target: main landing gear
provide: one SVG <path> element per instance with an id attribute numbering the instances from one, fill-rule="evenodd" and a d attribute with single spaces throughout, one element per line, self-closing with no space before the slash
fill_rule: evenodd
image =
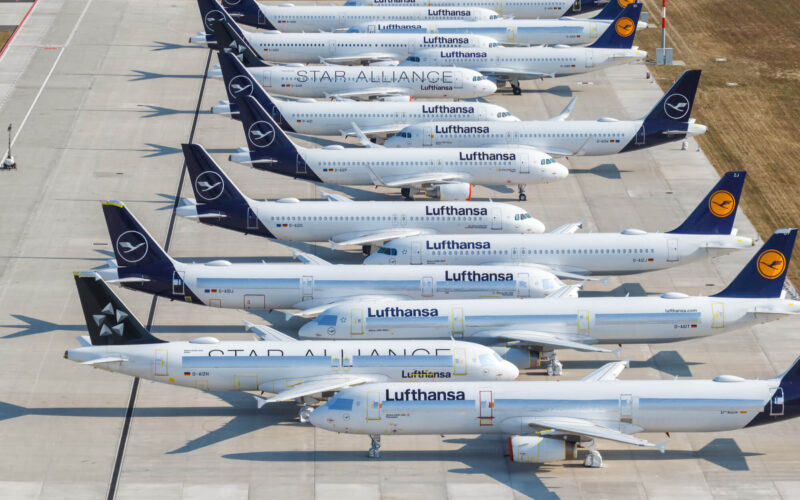
<path id="1" fill-rule="evenodd" d="M 401 195 L 407 200 L 412 201 L 415 199 L 414 198 L 411 192 L 411 188 L 401 188 Z"/>
<path id="2" fill-rule="evenodd" d="M 369 458 L 380 458 L 381 435 L 370 435 L 371 441 L 371 445 L 370 449 L 368 453 Z"/>
<path id="3" fill-rule="evenodd" d="M 525 188 L 526 186 L 522 184 L 518 184 L 519 201 L 523 202 L 527 200 L 527 199 L 525 192 Z"/>
<path id="4" fill-rule="evenodd" d="M 511 81 L 510 84 L 512 88 L 512 91 L 513 95 L 522 95 L 521 86 L 518 80 L 516 81 Z"/>

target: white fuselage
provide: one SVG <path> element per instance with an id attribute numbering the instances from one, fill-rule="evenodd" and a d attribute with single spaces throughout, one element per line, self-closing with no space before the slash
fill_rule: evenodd
<path id="1" fill-rule="evenodd" d="M 634 47 L 629 49 L 617 49 L 582 47 L 497 47 L 485 49 L 428 49 L 417 51 L 401 62 L 399 66 L 455 66 L 472 69 L 488 75 L 506 70 L 522 75 L 528 74 L 531 76 L 519 76 L 506 79 L 538 79 L 546 76 L 555 77 L 573 75 L 594 71 L 617 65 L 640 61 L 646 58 L 647 52 Z"/>
<path id="2" fill-rule="evenodd" d="M 365 264 L 462 264 L 485 265 L 502 263 L 536 264 L 571 273 L 608 275 L 648 272 L 696 261 L 703 258 L 725 254 L 738 249 L 750 248 L 755 244 L 751 238 L 735 235 L 705 235 L 670 233 L 648 233 L 628 230 L 622 233 L 580 233 L 570 234 L 508 235 L 438 235 L 403 238 L 392 241 L 365 260 Z"/>
<path id="3" fill-rule="evenodd" d="M 431 150 L 420 148 L 406 149 L 400 154 L 393 148 L 343 148 L 335 145 L 333 148 L 297 148 L 304 162 L 297 165 L 296 176 L 303 177 L 307 174 L 306 169 L 311 170 L 322 183 L 340 185 L 384 185 L 392 187 L 436 184 L 440 181 L 403 182 L 403 179 L 426 179 L 440 176 L 443 180 L 477 185 L 524 184 L 536 184 L 553 182 L 567 178 L 568 169 L 555 161 L 548 155 L 528 148 L 488 148 L 482 149 L 468 148 Z M 232 154 L 231 161 L 241 160 L 247 163 L 253 163 L 250 153 Z"/>
<path id="4" fill-rule="evenodd" d="M 406 21 L 415 20 L 447 20 L 451 19 L 484 20 L 497 18 L 499 14 L 486 8 L 463 7 L 392 7 L 380 8 L 368 6 L 359 6 L 307 5 L 291 6 L 271 5 L 260 3 L 259 8 L 266 19 L 275 29 L 285 33 L 312 32 L 345 30 L 351 26 L 369 21 L 378 20 Z"/>
<path id="5" fill-rule="evenodd" d="M 473 70 L 451 67 L 413 67 L 379 66 L 359 67 L 336 65 L 324 66 L 278 66 L 249 68 L 250 72 L 267 91 L 289 96 L 318 98 L 337 95 L 344 96 L 368 93 L 376 95 L 396 95 L 423 98 L 471 98 L 487 96 L 495 92 L 497 86 Z M 209 74 L 216 77 L 221 76 L 220 70 L 212 70 Z"/>
<path id="6" fill-rule="evenodd" d="M 494 39 L 480 35 L 458 34 L 454 35 L 402 34 L 381 33 L 367 36 L 357 33 L 282 33 L 278 34 L 246 32 L 245 35 L 248 42 L 265 61 L 287 63 L 319 63 L 323 60 L 351 64 L 359 64 L 363 61 L 399 61 L 405 59 L 410 53 L 427 48 L 487 48 L 498 45 Z"/>
<path id="7" fill-rule="evenodd" d="M 162 295 L 170 295 L 182 301 L 192 302 L 197 301 L 204 305 L 237 309 L 307 309 L 331 303 L 366 297 L 389 297 L 403 299 L 520 297 L 541 297 L 560 289 L 563 285 L 554 275 L 546 271 L 522 267 L 472 266 L 388 266 L 380 268 L 358 265 L 231 264 L 227 261 L 213 261 L 206 264 L 191 264 L 173 262 L 176 274 L 162 286 Z M 120 275 L 116 268 L 97 270 L 101 277 L 109 281 L 118 279 Z M 151 282 L 145 283 L 151 290 L 155 285 L 151 276 Z M 134 290 L 140 287 L 135 284 L 125 284 Z"/>
<path id="8" fill-rule="evenodd" d="M 419 7 L 423 6 L 436 7 L 443 7 L 447 6 L 458 7 L 467 4 L 471 7 L 480 7 L 492 10 L 502 15 L 519 19 L 553 19 L 561 17 L 573 4 L 573 0 L 471 0 L 467 3 L 463 0 L 348 0 L 344 5 L 386 7 L 402 6 L 407 7 Z"/>
<path id="9" fill-rule="evenodd" d="M 384 130 L 388 133 L 395 132 L 410 124 L 432 121 L 520 121 L 506 109 L 498 105 L 482 102 L 421 101 L 314 101 L 273 99 L 272 101 L 295 133 L 315 135 L 338 135 L 345 131 L 351 131 L 353 122 L 366 133 Z M 211 108 L 213 113 L 230 114 L 230 108 L 227 101 Z"/>
<path id="10" fill-rule="evenodd" d="M 387 33 L 474 34 L 489 37 L 500 43 L 528 45 L 580 45 L 592 43 L 603 33 L 611 22 L 603 20 L 579 19 L 501 19 L 486 21 L 413 21 L 394 22 L 374 21 L 352 27 L 351 31 L 362 33 Z"/>
<path id="11" fill-rule="evenodd" d="M 137 377 L 180 386 L 213 391 L 261 391 L 277 393 L 312 379 L 339 375 L 362 376 L 375 381 L 496 380 L 513 380 L 518 372 L 515 367 L 497 357 L 490 348 L 466 342 L 442 341 L 390 342 L 326 341 L 219 341 L 206 337 L 196 341 L 133 345 L 115 345 L 82 347 L 68 350 L 64 356 L 78 363 L 112 357 L 126 359 L 120 362 L 98 363 L 96 367 Z"/>
<path id="12" fill-rule="evenodd" d="M 775 298 L 763 299 L 695 296 L 691 297 L 680 294 L 668 294 L 660 297 L 609 297 L 525 299 L 406 301 L 376 301 L 354 302 L 345 307 L 334 306 L 302 327 L 299 334 L 304 338 L 346 339 L 351 338 L 378 339 L 462 339 L 493 345 L 505 343 L 501 331 L 544 333 L 583 344 L 643 344 L 679 341 L 725 333 L 735 329 L 779 319 L 784 315 L 800 313 L 800 302 Z M 354 321 L 363 322 L 363 327 L 355 337 L 349 330 Z"/>
<path id="13" fill-rule="evenodd" d="M 412 386 L 406 383 L 375 383 L 344 390 L 312 413 L 311 424 L 331 431 L 374 435 L 389 434 L 485 434 L 533 435 L 535 430 L 528 426 L 528 418 L 557 417 L 576 418 L 626 433 L 651 432 L 707 432 L 732 430 L 744 427 L 763 411 L 781 381 L 775 379 L 726 382 L 707 380 L 621 380 L 594 382 L 570 381 L 542 381 L 442 383 L 429 386 Z"/>
<path id="14" fill-rule="evenodd" d="M 288 241 L 311 242 L 337 242 L 350 240 L 365 234 L 417 231 L 422 234 L 540 233 L 544 231 L 544 225 L 521 208 L 505 203 L 483 202 L 439 202 L 435 201 L 415 203 L 390 201 L 308 202 L 291 199 L 276 201 L 261 201 L 247 199 L 248 210 L 278 239 Z M 197 218 L 197 205 L 184 205 L 177 208 L 178 215 Z"/>

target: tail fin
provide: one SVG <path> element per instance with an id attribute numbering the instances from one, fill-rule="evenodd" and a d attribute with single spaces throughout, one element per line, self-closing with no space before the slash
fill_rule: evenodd
<path id="1" fill-rule="evenodd" d="M 247 95 L 252 95 L 265 110 L 269 114 L 275 119 L 283 130 L 294 132 L 293 128 L 285 119 L 266 91 L 260 85 L 238 58 L 231 54 L 219 52 L 218 56 L 222 73 L 228 96 L 231 113 L 237 113 L 238 120 L 239 99 Z"/>
<path id="2" fill-rule="evenodd" d="M 777 229 L 759 251 L 725 289 L 713 297 L 750 298 L 780 298 L 783 287 L 796 236 L 797 229 Z"/>
<path id="3" fill-rule="evenodd" d="M 129 267 L 144 267 L 165 264 L 172 266 L 172 260 L 123 204 L 118 201 L 107 201 L 102 203 L 104 213 L 113 248 L 117 262 L 120 268 Z"/>
<path id="4" fill-rule="evenodd" d="M 251 153 L 251 157 L 266 157 L 266 152 L 273 153 L 268 156 L 279 161 L 293 161 L 297 153 L 297 148 L 286 134 L 252 96 L 245 96 L 239 100 L 239 110 L 243 128 Z"/>
<path id="5" fill-rule="evenodd" d="M 638 0 L 609 0 L 599 13 L 591 18 L 593 20 L 615 20 L 628 4 L 638 2 Z"/>
<path id="6" fill-rule="evenodd" d="M 638 22 L 642 8 L 642 4 L 638 3 L 633 3 L 626 6 L 609 26 L 603 34 L 592 44 L 588 47 L 595 48 L 628 49 L 632 47 Z"/>
<path id="7" fill-rule="evenodd" d="M 92 345 L 117 345 L 162 343 L 165 342 L 151 335 L 103 280 L 95 275 L 82 275 L 76 272 L 74 277 Z"/>
<path id="8" fill-rule="evenodd" d="M 231 17 L 235 19 L 238 23 L 258 28 L 269 30 L 278 30 L 266 17 L 261 11 L 260 7 L 255 0 L 222 0 L 224 6 Z"/>
<path id="9" fill-rule="evenodd" d="M 224 21 L 213 20 L 212 24 L 217 42 L 217 48 L 220 53 L 231 53 L 244 62 L 245 66 L 250 67 L 260 67 L 268 65 L 259 57 L 257 52 L 247 40 L 245 35 L 234 21 L 227 17 Z"/>
<path id="10" fill-rule="evenodd" d="M 746 172 L 727 172 L 723 176 L 685 221 L 677 228 L 668 232 L 683 234 L 731 234 L 742 191 L 746 176 Z"/>
<path id="11" fill-rule="evenodd" d="M 688 122 L 691 114 L 693 104 L 700 78 L 701 70 L 686 70 L 675 82 L 656 105 L 652 109 L 649 114 L 644 117 L 645 127 L 648 128 L 649 122 L 677 122 L 684 123 Z"/>

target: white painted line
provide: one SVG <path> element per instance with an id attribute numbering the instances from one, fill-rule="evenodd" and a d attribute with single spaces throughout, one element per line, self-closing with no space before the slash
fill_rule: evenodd
<path id="1" fill-rule="evenodd" d="M 38 4 L 38 0 L 34 0 L 34 2 L 28 10 L 18 26 L 14 30 L 11 36 L 7 41 L 5 45 L 0 52 L 0 63 L 4 58 L 6 53 L 15 39 L 17 34 L 20 32 L 27 19 L 34 9 Z"/>
<path id="2" fill-rule="evenodd" d="M 15 143 L 18 137 L 25 125 L 30 115 L 60 60 L 65 51 L 70 44 L 88 9 L 94 0 L 88 0 L 76 23 L 63 46 L 44 80 L 35 97 L 23 119 L 16 128 L 16 132 L 11 141 L 11 147 Z M 6 158 L 9 152 L 7 148 L 2 158 Z"/>

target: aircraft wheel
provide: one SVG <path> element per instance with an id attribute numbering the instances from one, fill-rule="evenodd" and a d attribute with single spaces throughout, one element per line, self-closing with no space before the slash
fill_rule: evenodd
<path id="1" fill-rule="evenodd" d="M 520 193 L 519 196 L 519 201 L 523 202 L 527 201 L 527 198 L 525 193 Z"/>

